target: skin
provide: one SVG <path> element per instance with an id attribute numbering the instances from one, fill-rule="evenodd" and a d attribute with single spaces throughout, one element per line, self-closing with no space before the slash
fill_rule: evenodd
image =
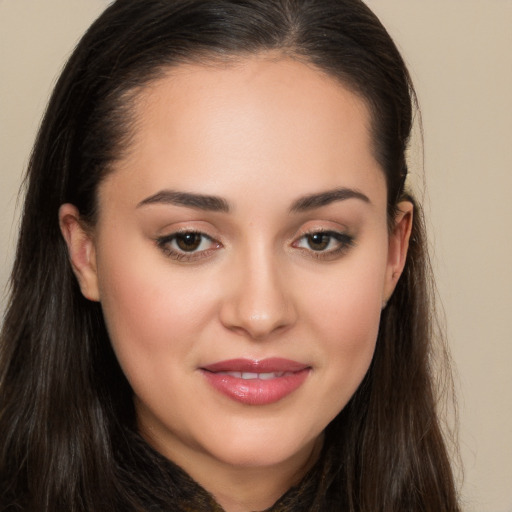
<path id="1" fill-rule="evenodd" d="M 258 56 L 222 66 L 182 65 L 141 92 L 135 108 L 136 127 L 131 148 L 99 186 L 99 220 L 92 230 L 83 228 L 77 209 L 68 203 L 60 208 L 60 224 L 82 292 L 89 299 L 101 302 L 113 347 L 133 390 L 140 430 L 153 447 L 181 466 L 230 512 L 265 509 L 301 478 L 314 461 L 322 444 L 322 432 L 355 392 L 372 361 L 382 306 L 392 293 L 404 265 L 411 226 L 412 205 L 401 202 L 394 229 L 389 232 L 386 215 L 386 183 L 371 149 L 370 116 L 363 100 L 311 66 L 296 61 Z M 311 368 L 305 382 L 291 394 L 273 404 L 253 406 L 240 403 L 214 390 L 199 369 L 214 362 L 242 357 L 257 360 L 278 356 L 307 364 Z M 155 200 L 154 195 L 165 190 L 220 196 L 229 206 L 229 211 L 213 211 Z M 339 199 L 301 211 L 292 207 L 301 197 L 346 188 L 366 196 Z M 198 231 L 206 234 L 196 252 L 177 253 L 176 239 L 160 240 L 177 232 Z M 319 231 L 342 233 L 343 238 L 322 238 L 328 245 L 320 251 L 307 234 Z"/>

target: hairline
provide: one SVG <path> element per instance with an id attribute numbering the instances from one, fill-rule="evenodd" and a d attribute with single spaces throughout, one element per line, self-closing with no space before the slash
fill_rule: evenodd
<path id="1" fill-rule="evenodd" d="M 111 89 L 111 94 L 123 114 L 124 128 L 116 149 L 116 156 L 105 167 L 101 176 L 96 185 L 95 201 L 93 217 L 85 219 L 91 228 L 96 222 L 99 209 L 99 190 L 105 178 L 112 173 L 119 170 L 115 167 L 124 159 L 130 156 L 131 149 L 135 147 L 134 141 L 138 126 L 142 119 L 141 106 L 150 91 L 164 81 L 175 76 L 176 70 L 191 68 L 209 68 L 213 70 L 230 69 L 239 66 L 251 59 L 260 58 L 277 63 L 290 60 L 303 64 L 325 78 L 350 92 L 363 102 L 367 119 L 370 149 L 377 164 L 385 178 L 387 173 L 379 160 L 376 145 L 378 128 L 376 115 L 371 99 L 349 80 L 341 77 L 314 62 L 311 58 L 290 46 L 286 46 L 266 49 L 224 52 L 207 49 L 198 50 L 185 57 L 178 58 L 173 62 L 158 64 L 145 73 L 145 77 L 136 84 L 125 86 L 131 81 L 128 75 L 119 87 Z M 387 193 L 389 192 L 387 180 L 385 180 Z"/>

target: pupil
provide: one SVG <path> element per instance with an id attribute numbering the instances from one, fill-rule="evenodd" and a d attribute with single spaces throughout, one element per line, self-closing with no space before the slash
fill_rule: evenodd
<path id="1" fill-rule="evenodd" d="M 313 234 L 308 236 L 308 244 L 312 250 L 318 251 L 326 249 L 329 243 L 330 238 L 329 235 L 321 234 Z"/>
<path id="2" fill-rule="evenodd" d="M 192 251 L 196 249 L 200 246 L 201 240 L 201 235 L 196 233 L 187 233 L 181 234 L 176 236 L 176 242 L 179 248 L 184 251 Z"/>

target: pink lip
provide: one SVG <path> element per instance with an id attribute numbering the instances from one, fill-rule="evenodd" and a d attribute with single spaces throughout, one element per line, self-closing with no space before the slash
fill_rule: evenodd
<path id="1" fill-rule="evenodd" d="M 201 368 L 203 374 L 212 387 L 226 396 L 238 402 L 248 405 L 267 405 L 283 399 L 301 386 L 308 376 L 311 369 L 308 365 L 287 359 L 277 358 L 271 358 L 257 361 L 245 359 L 235 359 L 218 362 Z M 226 373 L 252 373 L 263 374 L 264 379 L 256 378 L 243 378 Z M 268 375 L 272 373 L 279 374 L 273 377 Z"/>

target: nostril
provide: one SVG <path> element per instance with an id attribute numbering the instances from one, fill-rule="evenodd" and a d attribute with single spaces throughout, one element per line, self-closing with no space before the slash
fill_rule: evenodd
<path id="1" fill-rule="evenodd" d="M 239 302 L 238 304 L 225 305 L 221 314 L 221 320 L 224 326 L 233 332 L 250 338 L 258 341 L 263 340 L 272 335 L 283 332 L 295 323 L 296 316 L 290 306 L 283 305 L 270 307 L 264 310 L 254 311 L 254 308 L 248 308 Z"/>
<path id="2" fill-rule="evenodd" d="M 231 270 L 227 293 L 223 296 L 220 311 L 220 320 L 224 326 L 234 332 L 256 340 L 262 340 L 273 334 L 282 332 L 295 323 L 297 316 L 292 293 L 288 288 L 281 271 L 277 272 L 275 260 L 272 255 L 260 248 L 259 256 L 252 251 L 244 254 L 245 258 L 240 258 Z"/>

